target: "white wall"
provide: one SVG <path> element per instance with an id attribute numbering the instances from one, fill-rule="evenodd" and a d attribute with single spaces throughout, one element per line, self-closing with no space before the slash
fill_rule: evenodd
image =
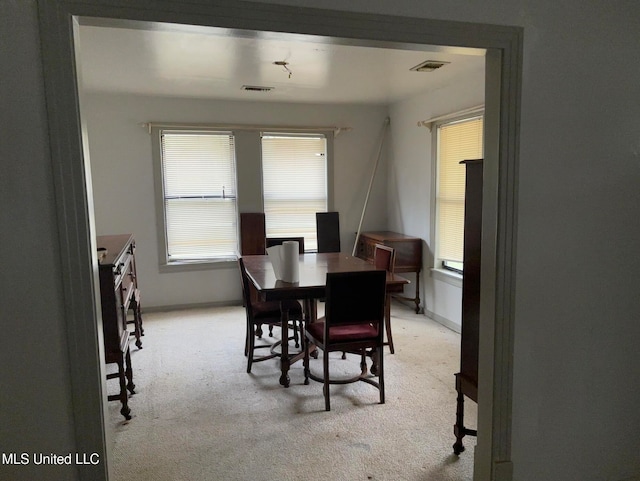
<path id="1" fill-rule="evenodd" d="M 0 97 L 0 206 L 0 327 L 0 454 L 19 453 L 62 453 L 74 451 L 75 440 L 70 373 L 67 354 L 66 329 L 60 277 L 61 265 L 49 148 L 39 40 L 35 2 L 0 2 L 0 62 L 2 66 Z M 0 480 L 24 480 L 43 479 L 43 469 L 33 465 L 9 465 L 2 463 L 0 467 Z M 52 481 L 74 480 L 75 467 L 62 465 L 46 473 L 46 478 Z"/>
<path id="2" fill-rule="evenodd" d="M 431 270 L 433 266 L 433 251 L 431 226 L 432 180 L 432 137 L 430 129 L 416 125 L 420 121 L 470 108 L 484 103 L 484 68 L 470 73 L 453 83 L 432 92 L 398 102 L 390 106 L 390 149 L 387 193 L 388 199 L 388 229 L 423 238 L 423 269 L 421 273 L 421 296 L 425 311 L 429 316 L 459 332 L 461 324 L 461 288 L 433 277 Z"/>
<path id="3" fill-rule="evenodd" d="M 352 127 L 351 132 L 342 132 L 334 139 L 334 207 L 340 214 L 342 250 L 351 252 L 370 177 L 379 137 L 387 112 L 385 106 L 277 104 L 262 102 L 238 102 L 125 95 L 89 92 L 84 100 L 83 111 L 88 127 L 97 235 L 134 232 L 138 249 L 136 255 L 140 286 L 143 293 L 145 308 L 154 307 L 236 301 L 240 301 L 241 293 L 237 265 L 233 262 L 225 268 L 169 273 L 159 271 L 158 239 L 151 144 L 151 136 L 138 124 L 148 121 L 302 126 L 306 125 Z M 239 186 L 239 208 L 241 212 L 253 211 L 260 203 L 260 192 L 249 192 L 260 184 L 260 163 L 238 157 L 239 182 L 243 180 L 253 181 L 241 196 L 244 184 Z M 384 167 L 376 177 L 366 216 L 365 229 L 382 229 L 386 223 L 386 177 Z"/>

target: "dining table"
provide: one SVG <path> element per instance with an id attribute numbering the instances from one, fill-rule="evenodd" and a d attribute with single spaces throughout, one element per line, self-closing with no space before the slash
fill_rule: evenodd
<path id="1" fill-rule="evenodd" d="M 268 255 L 252 255 L 242 256 L 248 277 L 262 301 L 279 301 L 281 305 L 281 332 L 286 333 L 289 325 L 289 313 L 283 301 L 294 299 L 302 301 L 304 306 L 304 325 L 317 319 L 317 301 L 326 297 L 326 273 L 377 270 L 371 262 L 343 253 L 307 253 L 299 255 L 299 271 L 298 282 L 287 282 L 277 279 L 270 259 Z M 304 357 L 304 351 L 290 354 L 288 342 L 282 342 L 280 358 L 281 374 L 279 381 L 284 387 L 289 387 L 290 379 L 288 373 L 291 365 Z M 404 285 L 409 283 L 409 279 L 387 272 L 385 312 L 385 316 L 390 316 L 390 300 L 391 294 L 402 292 Z"/>

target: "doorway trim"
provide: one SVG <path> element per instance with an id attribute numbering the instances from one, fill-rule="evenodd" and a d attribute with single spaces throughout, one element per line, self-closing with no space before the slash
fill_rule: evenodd
<path id="1" fill-rule="evenodd" d="M 473 479 L 508 481 L 512 479 L 511 442 L 512 363 L 514 314 L 519 124 L 523 35 L 523 28 L 286 6 L 230 0 L 218 0 L 206 3 L 157 0 L 37 0 L 50 144 L 61 259 L 76 446 L 77 452 L 97 452 L 105 463 L 78 467 L 79 480 L 108 480 L 108 458 L 105 403 L 105 383 L 94 223 L 88 150 L 83 149 L 84 135 L 78 95 L 73 31 L 83 18 L 114 19 L 121 21 L 164 22 L 267 32 L 282 32 L 325 36 L 328 40 L 360 45 L 383 42 L 390 47 L 419 49 L 421 45 L 438 45 L 444 48 L 469 48 L 486 49 L 485 146 L 481 291 L 478 432 Z"/>

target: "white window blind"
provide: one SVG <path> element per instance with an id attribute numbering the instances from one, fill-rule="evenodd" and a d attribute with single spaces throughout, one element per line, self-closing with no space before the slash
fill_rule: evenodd
<path id="1" fill-rule="evenodd" d="M 278 134 L 264 133 L 262 139 L 263 190 L 266 234 L 269 237 L 280 237 L 303 236 L 305 240 L 305 251 L 317 251 L 316 212 L 325 212 L 327 208 L 327 174 L 326 139 L 324 135 L 294 134 Z"/>
<path id="2" fill-rule="evenodd" d="M 162 162 L 167 255 L 168 261 L 184 261 L 225 257 L 236 255 L 238 248 L 236 190 L 236 175 L 234 137 L 228 132 L 194 131 L 166 131 L 161 131 Z"/>
<path id="3" fill-rule="evenodd" d="M 483 157 L 483 117 L 474 118 L 443 124 L 438 127 L 438 179 L 437 202 L 437 220 L 438 258 L 444 262 L 463 262 L 464 220 L 465 176 L 465 166 L 459 163 L 464 160 L 478 159 Z"/>

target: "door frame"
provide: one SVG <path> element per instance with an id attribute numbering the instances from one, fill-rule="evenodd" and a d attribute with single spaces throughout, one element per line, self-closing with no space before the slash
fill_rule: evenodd
<path id="1" fill-rule="evenodd" d="M 485 143 L 480 328 L 478 434 L 474 466 L 474 480 L 508 481 L 512 479 L 511 434 L 516 237 L 519 127 L 523 39 L 523 28 L 288 6 L 232 0 L 217 0 L 205 3 L 158 0 L 37 0 L 49 131 L 61 260 L 75 433 L 77 452 L 98 453 L 105 463 L 78 467 L 79 480 L 108 480 L 108 457 L 105 403 L 105 374 L 89 156 L 81 113 L 73 33 L 84 18 L 100 19 L 105 22 L 164 22 L 245 30 L 320 35 L 337 42 L 359 45 L 382 42 L 391 47 L 420 49 L 420 45 L 437 45 L 446 48 L 473 48 L 486 50 Z"/>

